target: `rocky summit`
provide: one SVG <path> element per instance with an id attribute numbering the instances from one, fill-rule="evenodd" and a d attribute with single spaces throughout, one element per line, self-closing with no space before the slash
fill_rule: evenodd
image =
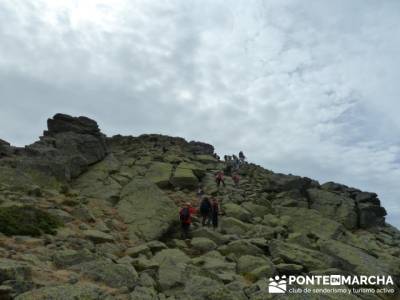
<path id="1" fill-rule="evenodd" d="M 249 162 L 241 164 L 238 172 L 241 178 L 238 185 L 233 183 L 230 165 L 216 158 L 213 146 L 199 142 L 188 142 L 182 138 L 159 135 L 121 136 L 105 137 L 95 120 L 58 114 L 48 120 L 47 129 L 37 142 L 19 149 L 0 139 L 0 299 L 51 299 L 62 300 L 85 299 L 214 300 L 227 299 L 399 299 L 400 273 L 400 231 L 385 222 L 386 212 L 376 194 L 332 182 L 321 184 L 314 180 L 299 176 L 278 174 Z M 394 289 L 394 293 L 311 294 L 273 294 L 268 291 L 268 279 L 277 275 L 329 275 L 392 276 L 393 284 L 383 288 Z M 199 200 L 196 191 L 200 184 L 206 195 L 216 197 L 220 204 L 219 226 L 216 230 L 202 225 L 199 217 L 195 216 L 187 239 L 181 239 L 179 209 L 187 202 L 198 208 Z M 225 169 L 225 186 L 216 187 L 215 173 Z"/>

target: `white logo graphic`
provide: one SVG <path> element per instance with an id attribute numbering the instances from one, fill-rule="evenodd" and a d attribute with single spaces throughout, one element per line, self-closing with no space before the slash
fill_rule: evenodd
<path id="1" fill-rule="evenodd" d="M 268 292 L 271 293 L 285 293 L 287 288 L 287 284 L 286 277 L 285 275 L 281 276 L 283 277 L 275 276 L 275 278 L 269 278 Z"/>

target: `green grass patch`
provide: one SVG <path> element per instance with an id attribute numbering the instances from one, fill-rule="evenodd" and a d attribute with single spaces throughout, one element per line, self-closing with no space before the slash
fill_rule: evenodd
<path id="1" fill-rule="evenodd" d="M 0 232 L 8 236 L 18 235 L 37 236 L 44 234 L 55 234 L 57 228 L 63 225 L 62 221 L 46 212 L 37 208 L 30 206 L 13 206 L 9 207 L 0 208 Z"/>

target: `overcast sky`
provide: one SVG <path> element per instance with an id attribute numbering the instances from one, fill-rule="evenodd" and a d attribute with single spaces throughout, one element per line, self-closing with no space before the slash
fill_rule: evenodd
<path id="1" fill-rule="evenodd" d="M 212 143 L 221 155 L 243 150 L 250 160 L 274 171 L 311 177 L 323 182 L 331 180 L 378 193 L 389 214 L 388 221 L 400 228 L 400 143 L 400 83 L 400 1 L 356 0 L 326 0 L 200 1 L 66 0 L 0 1 L 0 138 L 19 146 L 31 143 L 43 132 L 47 118 L 58 112 L 95 118 L 107 135 L 122 134 L 162 133 Z"/>

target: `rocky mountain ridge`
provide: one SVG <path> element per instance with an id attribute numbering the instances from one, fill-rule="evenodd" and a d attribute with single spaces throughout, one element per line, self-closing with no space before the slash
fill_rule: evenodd
<path id="1" fill-rule="evenodd" d="M 229 166 L 213 157 L 214 148 L 209 144 L 160 135 L 124 136 L 106 137 L 100 130 L 96 122 L 88 118 L 58 114 L 48 120 L 48 128 L 39 141 L 22 148 L 13 147 L 0 139 L 0 299 L 243 299 L 396 299 L 399 294 L 381 295 L 296 295 L 274 295 L 268 293 L 267 279 L 273 275 L 316 274 L 392 275 L 395 282 L 394 289 L 398 291 L 400 283 L 400 232 L 385 222 L 386 210 L 381 206 L 377 195 L 331 182 L 320 184 L 314 180 L 299 176 L 278 174 L 251 163 L 241 166 L 239 172 L 242 178 L 238 188 L 234 185 L 229 173 Z M 178 208 L 187 201 L 198 204 L 195 192 L 200 183 L 206 193 L 219 198 L 223 213 L 218 231 L 214 231 L 194 221 L 190 240 L 180 240 Z M 226 187 L 217 188 L 213 175 L 220 169 L 227 170 Z"/>

